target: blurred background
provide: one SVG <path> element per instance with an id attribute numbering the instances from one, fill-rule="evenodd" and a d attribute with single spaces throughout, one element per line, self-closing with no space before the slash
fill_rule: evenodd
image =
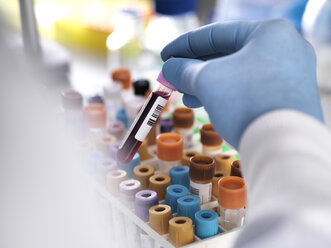
<path id="1" fill-rule="evenodd" d="M 300 33 L 313 44 L 317 55 L 317 66 L 318 82 L 327 126 L 331 126 L 331 0 L 150 0 L 0 0 L 0 95 L 1 103 L 0 210 L 0 247 L 92 247 L 107 247 L 104 234 L 93 217 L 95 213 L 92 204 L 93 192 L 77 174 L 77 170 L 72 166 L 76 158 L 72 154 L 72 147 L 66 145 L 59 129 L 60 91 L 66 88 L 73 88 L 81 93 L 85 98 L 102 94 L 103 87 L 111 81 L 111 71 L 119 67 L 130 68 L 132 79 L 147 78 L 153 85 L 162 65 L 159 54 L 164 45 L 181 34 L 203 25 L 218 21 L 239 20 L 251 20 L 275 18 L 285 18 L 292 22 Z"/>

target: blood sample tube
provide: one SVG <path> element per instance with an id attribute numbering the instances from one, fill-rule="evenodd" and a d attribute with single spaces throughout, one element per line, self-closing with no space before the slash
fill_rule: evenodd
<path id="1" fill-rule="evenodd" d="M 236 160 L 235 156 L 233 155 L 223 154 L 219 154 L 221 155 L 217 155 L 215 158 L 216 171 L 222 171 L 224 172 L 224 176 L 230 176 L 231 168 L 231 166 L 232 162 Z"/>
<path id="2" fill-rule="evenodd" d="M 125 102 L 125 109 L 128 120 L 128 126 L 132 126 L 131 125 L 134 121 L 140 109 L 143 105 L 145 101 L 145 98 L 140 96 L 136 96 L 131 98 L 130 98 L 126 101 Z"/>
<path id="3" fill-rule="evenodd" d="M 183 137 L 184 149 L 188 149 L 192 147 L 193 145 L 193 131 L 194 117 L 194 113 L 192 109 L 183 107 L 179 107 L 181 108 L 176 108 L 174 112 L 173 113 L 173 124 L 174 132 L 178 133 L 179 134 Z"/>
<path id="4" fill-rule="evenodd" d="M 154 175 L 155 170 L 154 167 L 150 166 L 151 165 L 141 164 L 143 165 L 139 165 L 134 168 L 134 179 L 139 180 L 141 184 L 141 189 L 144 189 L 142 190 L 149 188 L 149 178 Z"/>
<path id="5" fill-rule="evenodd" d="M 220 206 L 220 224 L 222 228 L 228 231 L 234 228 L 242 226 L 244 222 L 245 216 L 245 207 L 247 198 L 246 193 L 246 186 L 244 181 L 242 178 L 233 176 L 223 177 L 219 182 L 218 202 Z"/>
<path id="6" fill-rule="evenodd" d="M 127 163 L 131 160 L 141 144 L 158 118 L 163 108 L 170 96 L 173 90 L 177 90 L 173 86 L 166 81 L 161 72 L 158 77 L 158 80 L 161 84 L 152 92 L 139 112 L 136 118 L 130 128 L 119 149 L 117 153 L 117 160 L 122 163 Z"/>
<path id="7" fill-rule="evenodd" d="M 197 155 L 200 155 L 200 153 L 194 150 L 186 150 L 188 151 L 184 151 L 182 156 L 181 163 L 183 165 L 188 166 L 190 165 L 190 161 L 191 157 L 193 157 Z"/>
<path id="8" fill-rule="evenodd" d="M 240 160 L 235 160 L 237 161 L 233 161 L 231 165 L 231 171 L 230 175 L 232 176 L 243 177 L 242 174 L 242 173 L 240 165 Z"/>
<path id="9" fill-rule="evenodd" d="M 222 144 L 223 140 L 222 139 L 216 132 L 211 124 L 204 124 L 200 130 L 201 139 L 202 147 L 202 153 L 207 156 L 214 157 L 219 154 L 222 153 Z"/>
<path id="10" fill-rule="evenodd" d="M 190 177 L 190 193 L 199 197 L 202 204 L 209 202 L 211 199 L 212 179 L 214 175 L 215 167 L 214 159 L 210 157 L 206 156 L 195 156 L 191 158 L 191 160 L 189 173 Z"/>
<path id="11" fill-rule="evenodd" d="M 182 137 L 178 134 L 174 133 L 166 133 L 159 135 L 157 138 L 157 156 L 159 160 L 159 171 L 164 174 L 168 174 L 171 168 L 175 166 L 181 165 L 181 161 L 183 149 L 183 141 Z"/>

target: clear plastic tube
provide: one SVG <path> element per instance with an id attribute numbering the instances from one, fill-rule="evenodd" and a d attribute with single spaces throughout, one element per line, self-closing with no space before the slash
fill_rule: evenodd
<path id="1" fill-rule="evenodd" d="M 126 135 L 121 144 L 117 153 L 117 160 L 121 163 L 126 163 L 130 162 L 134 155 L 153 126 L 158 118 L 163 108 L 167 102 L 173 90 L 163 85 L 159 85 L 150 95 L 136 117 L 133 123 L 129 129 Z"/>

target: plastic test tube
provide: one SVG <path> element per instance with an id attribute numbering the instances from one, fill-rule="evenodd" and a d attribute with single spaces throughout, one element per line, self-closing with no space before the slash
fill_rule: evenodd
<path id="1" fill-rule="evenodd" d="M 203 154 L 207 156 L 214 157 L 219 154 L 222 153 L 222 144 L 223 140 L 222 139 L 216 132 L 211 124 L 204 124 L 200 130 L 202 149 Z"/>
<path id="2" fill-rule="evenodd" d="M 125 171 L 118 169 L 117 170 L 109 171 L 106 175 L 106 186 L 108 191 L 115 196 L 119 196 L 119 186 L 121 182 L 127 180 L 127 174 Z"/>
<path id="3" fill-rule="evenodd" d="M 190 164 L 190 159 L 195 156 L 198 155 L 200 155 L 200 153 L 194 150 L 186 150 L 188 151 L 184 151 L 182 156 L 181 163 L 183 165 L 189 166 Z"/>
<path id="4" fill-rule="evenodd" d="M 117 160 L 122 163 L 127 163 L 131 160 L 141 144 L 147 135 L 158 118 L 163 108 L 170 96 L 173 90 L 177 90 L 173 86 L 166 81 L 161 72 L 158 77 L 158 80 L 161 84 L 152 92 L 139 112 L 136 118 L 130 128 L 119 149 L 117 153 Z"/>
<path id="5" fill-rule="evenodd" d="M 105 104 L 107 111 L 107 119 L 110 121 L 115 121 L 116 119 L 116 115 L 117 111 L 121 108 L 122 104 L 122 85 L 118 83 L 110 83 L 106 85 L 105 85 L 103 89 L 103 95 Z"/>
<path id="6" fill-rule="evenodd" d="M 239 177 L 233 176 L 223 177 L 219 182 L 218 202 L 220 206 L 220 224 L 222 228 L 228 231 L 234 228 L 242 226 L 244 222 L 245 216 L 245 207 L 247 199 L 247 192 L 245 183 L 243 179 Z"/>
<path id="7" fill-rule="evenodd" d="M 143 165 L 139 165 L 134 168 L 134 179 L 139 180 L 141 184 L 141 188 L 144 189 L 150 188 L 149 187 L 149 178 L 154 175 L 155 170 L 154 167 L 153 167 L 149 165 L 141 164 Z"/>
<path id="8" fill-rule="evenodd" d="M 159 160 L 159 171 L 164 174 L 168 174 L 171 168 L 175 166 L 181 165 L 181 161 L 183 149 L 183 141 L 182 137 L 178 134 L 174 133 L 163 133 L 157 137 L 157 156 Z"/>
<path id="9" fill-rule="evenodd" d="M 218 197 L 218 184 L 219 180 L 225 176 L 224 173 L 225 172 L 219 171 L 215 171 L 214 176 L 212 180 L 212 195 L 216 197 Z"/>
<path id="10" fill-rule="evenodd" d="M 149 188 L 157 192 L 159 201 L 161 201 L 165 199 L 166 191 L 167 188 L 170 184 L 171 179 L 170 178 L 168 175 L 160 174 L 156 174 L 158 175 L 154 175 L 149 178 Z"/>
<path id="11" fill-rule="evenodd" d="M 116 121 L 111 121 L 107 127 L 107 130 L 108 134 L 109 134 L 116 137 L 117 141 L 121 141 L 123 138 L 125 134 L 125 127 L 123 123 L 124 122 Z"/>
<path id="12" fill-rule="evenodd" d="M 75 136 L 79 137 L 79 138 L 84 136 L 84 130 L 82 118 L 82 114 L 83 100 L 82 96 L 79 92 L 72 89 L 66 89 L 61 92 L 62 109 L 64 113 L 66 128 L 68 128 L 68 133 Z"/>
<path id="13" fill-rule="evenodd" d="M 130 210 L 134 210 L 135 206 L 135 199 L 136 193 L 140 192 L 141 186 L 141 185 L 139 181 L 134 179 L 129 179 L 120 183 L 120 199 Z M 127 247 L 136 247 L 140 242 L 140 231 L 139 227 L 134 224 L 128 217 L 124 217 L 125 226 L 126 238 L 128 245 Z"/>
<path id="14" fill-rule="evenodd" d="M 179 247 L 193 242 L 194 240 L 194 232 L 193 228 L 192 221 L 190 218 L 184 217 L 174 217 L 176 218 L 172 218 L 169 222 L 169 239 L 172 244 L 177 247 Z"/>
<path id="15" fill-rule="evenodd" d="M 116 142 L 116 137 L 108 134 L 107 134 L 98 138 L 96 145 L 97 149 L 101 151 L 105 156 L 105 157 L 109 158 L 110 156 L 110 148 L 109 150 L 110 145 Z"/>
<path id="16" fill-rule="evenodd" d="M 163 235 L 169 232 L 169 221 L 172 217 L 173 216 L 172 214 L 171 207 L 167 205 L 163 204 L 159 204 L 154 206 L 149 209 L 149 219 L 150 223 L 149 223 L 152 228 L 161 235 Z"/>
<path id="17" fill-rule="evenodd" d="M 142 190 L 135 194 L 135 211 L 136 215 L 142 219 L 143 221 L 148 222 L 149 220 L 149 210 L 152 206 L 157 205 L 158 205 L 158 201 L 157 194 L 155 191 L 149 190 Z"/>
<path id="18" fill-rule="evenodd" d="M 93 103 L 84 107 L 83 113 L 85 126 L 88 128 L 90 141 L 94 146 L 96 141 L 99 137 L 100 137 L 105 134 L 106 122 L 106 110 L 103 104 Z"/>
<path id="19" fill-rule="evenodd" d="M 233 155 L 224 154 L 219 154 L 221 155 L 217 155 L 215 158 L 216 171 L 223 171 L 225 176 L 230 176 L 231 168 L 231 166 L 232 162 L 236 160 L 235 156 Z"/>
<path id="20" fill-rule="evenodd" d="M 202 239 L 210 237 L 216 235 L 218 232 L 218 217 L 217 213 L 211 210 L 201 210 L 195 213 L 195 233 L 198 237 Z"/>
<path id="21" fill-rule="evenodd" d="M 184 186 L 178 184 L 174 184 L 167 187 L 166 191 L 165 204 L 169 205 L 172 209 L 172 212 L 175 213 L 177 212 L 177 199 L 181 198 L 180 197 L 188 195 L 188 189 Z"/>
<path id="22" fill-rule="evenodd" d="M 181 108 L 176 108 L 174 112 L 173 113 L 173 124 L 174 132 L 178 133 L 179 134 L 183 137 L 184 149 L 188 149 L 192 147 L 193 145 L 193 131 L 194 117 L 194 113 L 192 109 L 183 107 L 179 107 Z"/>
<path id="23" fill-rule="evenodd" d="M 117 164 L 115 160 L 108 158 L 104 158 L 101 162 L 97 164 L 96 171 L 96 180 L 102 184 L 104 185 L 106 182 L 106 176 L 109 171 L 113 171 L 113 170 L 117 169 Z"/>
<path id="24" fill-rule="evenodd" d="M 199 197 L 202 204 L 209 202 L 211 199 L 212 179 L 214 175 L 215 167 L 215 161 L 213 158 L 206 156 L 195 156 L 191 158 L 190 171 L 189 169 L 190 181 L 190 193 Z"/>
<path id="25" fill-rule="evenodd" d="M 177 216 L 184 216 L 189 218 L 192 219 L 194 225 L 195 221 L 195 213 L 200 210 L 200 198 L 196 196 L 190 195 L 186 196 L 184 196 L 178 199 L 177 202 Z"/>
<path id="26" fill-rule="evenodd" d="M 125 109 L 128 120 L 128 126 L 132 126 L 131 125 L 134 121 L 140 109 L 143 105 L 145 101 L 145 98 L 141 96 L 134 96 L 136 97 L 129 98 L 129 99 L 125 101 Z"/>
<path id="27" fill-rule="evenodd" d="M 188 190 L 190 185 L 189 171 L 189 167 L 187 166 L 177 166 L 170 169 L 169 175 L 171 178 L 171 184 L 179 184 L 185 186 Z"/>

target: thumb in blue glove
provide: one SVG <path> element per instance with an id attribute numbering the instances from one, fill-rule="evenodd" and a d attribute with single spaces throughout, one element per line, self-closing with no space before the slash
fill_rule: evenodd
<path id="1" fill-rule="evenodd" d="M 182 35 L 167 45 L 160 54 L 165 63 L 162 70 L 164 77 L 184 94 L 183 101 L 185 105 L 192 108 L 204 106 L 217 132 L 229 143 L 238 149 L 240 139 L 244 131 L 251 122 L 260 116 L 271 111 L 281 109 L 290 109 L 300 111 L 323 121 L 321 106 L 316 81 L 316 66 L 314 50 L 310 44 L 305 40 L 301 36 L 289 22 L 282 20 L 271 20 L 267 21 L 254 21 L 246 22 L 238 21 L 212 24 Z"/>

